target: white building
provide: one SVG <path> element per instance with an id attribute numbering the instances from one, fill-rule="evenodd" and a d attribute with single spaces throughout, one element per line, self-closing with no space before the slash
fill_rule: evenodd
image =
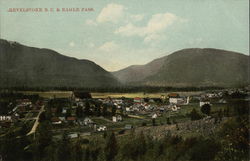
<path id="1" fill-rule="evenodd" d="M 78 136 L 78 134 L 76 133 L 71 133 L 73 134 L 69 134 L 68 137 L 71 138 L 77 138 Z"/>
<path id="2" fill-rule="evenodd" d="M 101 126 L 97 128 L 97 131 L 106 131 L 107 130 L 106 126 Z"/>
<path id="3" fill-rule="evenodd" d="M 122 121 L 122 117 L 119 115 L 115 116 L 113 116 L 112 119 L 113 123 L 114 122 Z"/>
<path id="4" fill-rule="evenodd" d="M 154 119 L 158 118 L 157 117 L 157 114 L 153 114 L 152 117 Z"/>
<path id="5" fill-rule="evenodd" d="M 184 98 L 180 97 L 170 97 L 169 99 L 169 103 L 174 104 L 180 104 L 184 103 Z"/>
<path id="6" fill-rule="evenodd" d="M 11 116 L 0 116 L 0 121 L 11 121 L 12 120 Z"/>
<path id="7" fill-rule="evenodd" d="M 210 102 L 208 101 L 200 101 L 199 106 L 200 104 L 200 108 L 201 107 L 206 104 L 209 104 L 210 106 Z"/>

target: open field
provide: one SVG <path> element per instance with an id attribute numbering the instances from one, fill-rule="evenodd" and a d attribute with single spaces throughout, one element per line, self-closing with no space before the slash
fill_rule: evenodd
<path id="1" fill-rule="evenodd" d="M 95 98 L 108 98 L 106 97 L 117 98 L 123 97 L 130 98 L 139 97 L 146 98 L 144 97 L 154 98 L 158 98 L 162 96 L 160 95 L 166 95 L 172 92 L 170 91 L 166 92 L 156 93 L 146 93 L 142 92 L 132 93 L 95 93 L 91 93 L 92 97 Z M 72 91 L 44 91 L 46 92 L 38 91 L 23 91 L 22 93 L 29 95 L 36 94 L 37 94 L 41 97 L 46 98 L 68 98 L 72 96 Z M 180 92 L 176 92 L 174 93 L 178 93 L 183 96 L 192 95 L 197 95 L 203 92 L 201 91 L 181 92 L 181 91 Z"/>
<path id="2" fill-rule="evenodd" d="M 117 98 L 123 97 L 130 98 L 139 97 L 146 98 L 144 97 L 154 98 L 158 98 L 162 96 L 162 95 L 166 95 L 165 96 L 170 93 L 173 93 L 170 91 L 168 92 L 151 93 L 138 92 L 136 93 L 91 93 L 92 97 L 95 98 L 108 98 L 106 97 Z M 179 94 L 184 96 L 191 95 L 197 95 L 203 92 L 201 91 L 187 92 L 183 92 L 179 91 L 181 92 L 176 92 L 174 93 L 179 93 Z"/>
<path id="3" fill-rule="evenodd" d="M 37 94 L 41 97 L 46 98 L 67 98 L 71 97 L 72 93 L 72 91 L 44 91 L 46 92 L 38 91 L 22 91 L 23 94 L 30 95 Z"/>

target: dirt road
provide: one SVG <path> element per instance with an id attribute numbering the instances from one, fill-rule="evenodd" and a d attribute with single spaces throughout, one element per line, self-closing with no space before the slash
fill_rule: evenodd
<path id="1" fill-rule="evenodd" d="M 35 119 L 36 120 L 30 132 L 26 134 L 27 136 L 32 134 L 35 133 L 36 130 L 39 124 L 39 119 L 40 115 L 44 110 L 44 105 L 43 105 L 40 110 L 39 113 Z"/>

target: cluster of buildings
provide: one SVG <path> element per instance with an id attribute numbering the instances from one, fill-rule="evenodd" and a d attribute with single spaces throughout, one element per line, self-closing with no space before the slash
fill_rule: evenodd
<path id="1" fill-rule="evenodd" d="M 39 101 L 35 102 L 37 103 L 32 103 L 31 100 L 27 99 L 18 99 L 14 101 L 16 102 L 10 102 L 9 105 L 10 106 L 14 104 L 15 104 L 13 109 L 9 111 L 5 114 L 2 114 L 0 117 L 0 127 L 6 127 L 6 128 L 11 126 L 14 122 L 21 120 L 21 121 L 26 120 L 30 120 L 35 119 L 35 114 L 38 114 L 39 110 L 40 110 L 42 105 L 43 105 L 43 102 Z"/>

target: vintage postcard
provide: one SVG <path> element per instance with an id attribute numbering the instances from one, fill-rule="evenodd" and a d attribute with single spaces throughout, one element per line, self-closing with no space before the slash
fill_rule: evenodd
<path id="1" fill-rule="evenodd" d="M 249 0 L 125 0 L 0 0 L 0 161 L 249 161 L 250 143 L 249 137 L 250 81 L 249 32 Z"/>

